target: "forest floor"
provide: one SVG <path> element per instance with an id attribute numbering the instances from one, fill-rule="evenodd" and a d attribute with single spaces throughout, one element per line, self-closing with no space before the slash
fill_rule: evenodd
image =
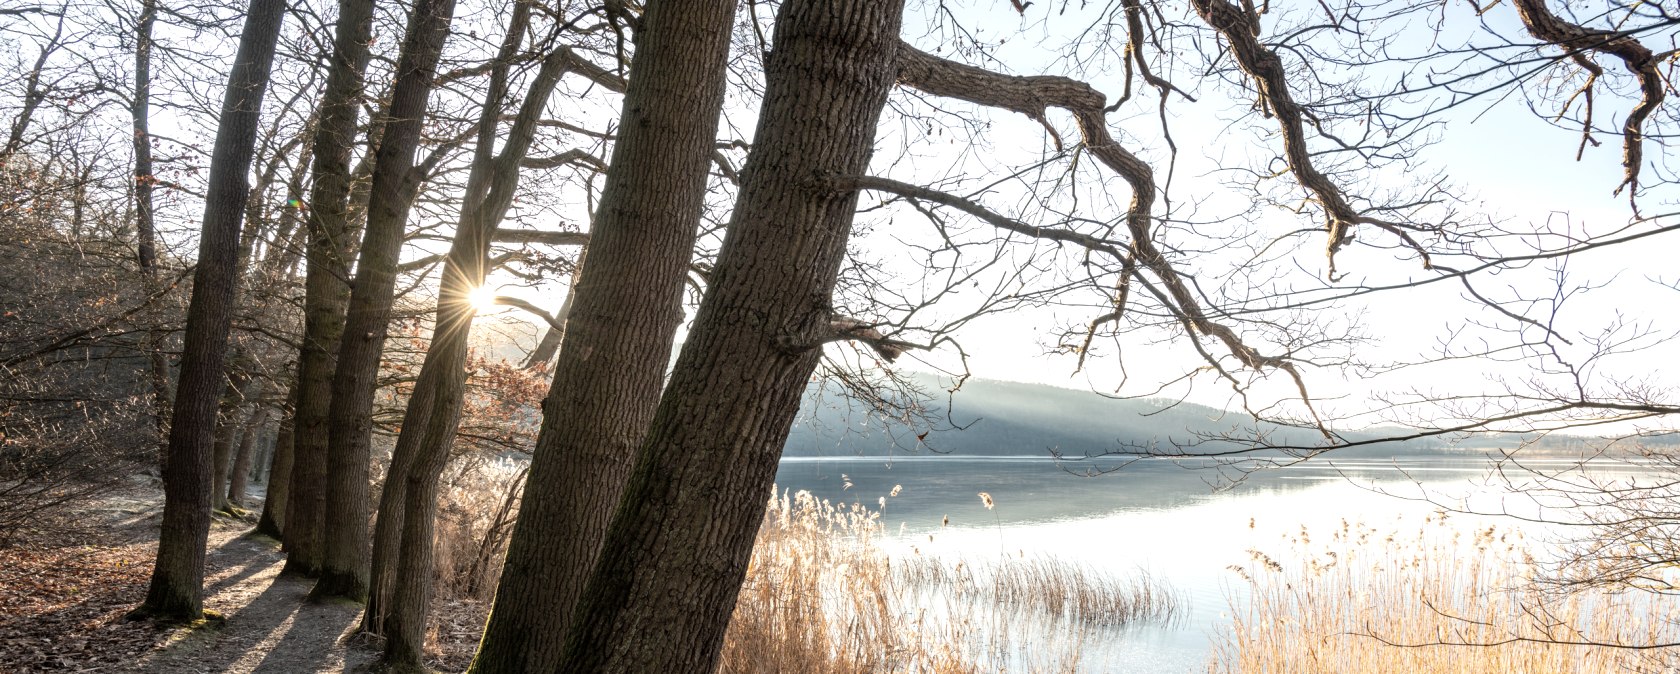
<path id="1" fill-rule="evenodd" d="M 378 659 L 377 643 L 355 634 L 362 608 L 356 603 L 307 601 L 312 580 L 279 574 L 284 560 L 274 540 L 250 535 L 252 522 L 220 515 L 213 520 L 206 570 L 205 608 L 225 617 L 193 628 L 161 628 L 150 622 L 123 619 L 144 597 L 154 560 L 162 494 L 154 487 L 137 487 L 76 512 L 80 531 L 0 549 L 0 674 L 51 672 L 270 673 L 345 672 L 365 670 Z M 474 604 L 441 604 L 434 608 L 433 666 L 445 671 L 462 671 L 468 663 L 483 619 L 482 610 Z"/>

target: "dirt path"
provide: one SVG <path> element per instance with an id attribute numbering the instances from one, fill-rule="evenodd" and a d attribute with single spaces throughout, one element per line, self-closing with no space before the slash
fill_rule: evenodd
<path id="1" fill-rule="evenodd" d="M 252 673 L 293 674 L 354 671 L 377 659 L 377 652 L 345 637 L 359 621 L 361 606 L 344 603 L 313 604 L 305 599 L 313 581 L 278 575 L 284 560 L 273 540 L 245 536 L 253 526 L 246 520 L 216 517 L 208 545 L 205 607 L 226 617 L 221 624 L 197 629 L 161 629 L 148 622 L 123 621 L 123 616 L 143 599 L 155 554 L 161 495 L 151 488 L 141 488 L 110 497 L 75 514 L 95 534 L 80 540 L 45 540 L 0 551 L 0 674 L 34 674 L 38 672 L 158 672 L 167 674 Z"/>
<path id="2" fill-rule="evenodd" d="M 221 612 L 227 620 L 218 627 L 178 632 L 125 671 L 183 674 L 205 672 L 288 674 L 302 672 L 350 672 L 375 660 L 376 652 L 346 643 L 361 615 L 361 606 L 347 603 L 313 603 L 305 600 L 313 581 L 278 575 L 284 562 L 272 540 L 224 534 L 212 538 L 209 560 L 212 571 L 206 581 L 206 608 Z"/>

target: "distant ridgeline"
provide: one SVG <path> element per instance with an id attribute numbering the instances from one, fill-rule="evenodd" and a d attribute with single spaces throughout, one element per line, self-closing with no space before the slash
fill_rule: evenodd
<path id="1" fill-rule="evenodd" d="M 1070 458 L 1114 452 L 1206 454 L 1250 446 L 1226 438 L 1254 438 L 1257 426 L 1246 414 L 1162 399 L 1113 399 L 1088 391 L 1025 383 L 971 379 L 947 402 L 943 389 L 928 379 L 924 387 L 940 396 L 927 403 L 934 422 L 930 433 L 926 425 L 913 425 L 872 414 L 868 406 L 851 400 L 833 387 L 811 387 L 787 442 L 786 457 L 907 455 L 984 457 L 1061 455 Z M 1373 458 L 1435 454 L 1462 456 L 1467 452 L 1492 453 L 1532 442 L 1523 452 L 1578 455 L 1603 441 L 1579 436 L 1553 435 L 1537 439 L 1516 434 L 1478 436 L 1376 443 L 1334 450 L 1331 456 L 1343 458 Z M 1268 424 L 1257 425 L 1268 444 L 1318 448 L 1324 441 L 1316 430 Z M 1348 441 L 1363 441 L 1410 432 L 1396 427 L 1341 433 Z M 1676 438 L 1661 440 L 1675 445 Z"/>

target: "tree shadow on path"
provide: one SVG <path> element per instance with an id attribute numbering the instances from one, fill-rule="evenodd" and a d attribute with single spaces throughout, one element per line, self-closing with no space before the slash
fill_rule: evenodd
<path id="1" fill-rule="evenodd" d="M 279 574 L 284 560 L 270 541 L 236 536 L 211 551 L 209 560 L 213 573 L 207 581 L 206 608 L 221 612 L 227 619 L 217 626 L 188 631 L 138 662 L 134 671 L 178 674 L 212 672 L 281 674 L 348 671 L 373 660 L 377 654 L 345 644 L 345 635 L 358 623 L 362 606 L 343 602 L 313 603 L 306 599 L 314 581 Z"/>

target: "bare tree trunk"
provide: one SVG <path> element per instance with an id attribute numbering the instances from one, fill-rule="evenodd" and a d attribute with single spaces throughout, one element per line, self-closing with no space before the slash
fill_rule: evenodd
<path id="1" fill-rule="evenodd" d="M 289 480 L 284 495 L 285 548 L 289 552 L 285 572 L 311 576 L 320 574 L 323 563 L 323 534 L 326 500 L 328 417 L 331 404 L 331 382 L 343 330 L 349 294 L 350 261 L 356 230 L 348 215 L 352 179 L 350 164 L 363 88 L 374 4 L 373 0 L 340 0 L 333 55 L 313 140 L 313 181 L 307 205 L 309 240 L 305 286 L 305 331 L 299 358 Z"/>
<path id="2" fill-rule="evenodd" d="M 469 178 L 469 196 L 475 183 L 488 185 L 488 192 L 476 203 L 469 201 L 462 215 L 443 271 L 438 309 L 438 319 L 416 389 L 429 388 L 427 415 L 413 431 L 420 434 L 420 442 L 398 445 L 414 449 L 414 458 L 403 461 L 406 472 L 393 475 L 388 484 L 401 480 L 403 495 L 399 554 L 391 590 L 390 612 L 385 616 L 386 662 L 401 669 L 420 667 L 427 609 L 430 603 L 437 491 L 457 429 L 465 391 L 467 346 L 474 310 L 466 297 L 485 280 L 491 238 L 511 204 L 518 180 L 519 165 L 526 155 L 551 94 L 573 57 L 564 47 L 548 55 L 528 91 L 500 153 L 492 156 L 489 145 L 502 115 L 500 101 L 505 84 L 505 66 L 500 66 L 484 104 L 474 178 Z M 504 46 L 507 56 L 515 54 L 524 31 L 517 20 Z"/>
<path id="3" fill-rule="evenodd" d="M 157 12 L 156 0 L 142 0 L 136 24 L 135 69 L 134 89 L 130 104 L 133 132 L 135 221 L 137 238 L 137 264 L 149 287 L 148 291 L 154 291 L 157 284 L 157 258 L 153 198 L 154 177 L 149 126 L 152 38 Z M 159 329 L 147 333 L 143 347 L 148 353 L 149 377 L 153 398 L 154 422 L 160 439 L 167 433 L 171 403 L 169 391 L 169 363 L 161 345 L 165 336 Z"/>
<path id="4" fill-rule="evenodd" d="M 482 261 L 473 262 L 463 249 L 463 238 L 476 233 L 476 223 L 468 219 L 482 207 L 495 165 L 494 143 L 498 134 L 510 63 L 521 47 L 528 26 L 531 4 L 519 1 L 513 5 L 503 43 L 491 63 L 490 80 L 481 109 L 474 155 L 461 203 L 456 239 L 452 243 L 443 277 L 433 336 L 414 389 L 409 397 L 378 507 L 373 543 L 367 610 L 363 613 L 363 631 L 384 635 L 400 556 L 405 516 L 407 483 L 428 439 L 427 422 L 438 403 L 441 356 L 454 353 L 453 333 L 470 331 L 471 313 L 461 314 L 461 308 L 444 302 L 441 294 L 458 281 L 463 269 L 481 271 Z M 456 359 L 450 367 L 460 369 L 465 364 Z"/>
<path id="5" fill-rule="evenodd" d="M 37 108 L 52 93 L 50 84 L 42 87 L 41 77 L 52 54 L 63 46 L 63 34 L 66 15 L 60 12 L 54 35 L 41 48 L 37 60 L 24 78 L 20 109 L 14 118 L 6 142 L 0 146 L 0 165 L 6 164 L 9 159 L 23 147 L 25 133 L 32 121 Z"/>
<path id="6" fill-rule="evenodd" d="M 879 116 L 893 83 L 902 3 L 855 0 L 787 0 L 780 9 L 774 48 L 767 62 L 765 97 L 737 203 L 710 286 L 684 346 L 567 639 L 565 659 L 555 672 L 713 672 L 786 436 L 823 345 L 834 337 L 830 300 L 854 217 L 857 192 L 825 189 L 820 176 L 862 174 L 868 166 Z"/>
<path id="7" fill-rule="evenodd" d="M 397 265 L 409 211 L 415 195 L 417 177 L 411 173 L 438 61 L 453 17 L 455 0 L 419 0 L 415 5 L 396 74 L 396 80 L 373 173 L 369 211 L 331 388 L 332 395 L 327 427 L 329 442 L 327 495 L 321 578 L 312 593 L 315 598 L 333 596 L 362 600 L 367 594 L 369 566 L 368 502 L 372 407 L 379 365 L 393 301 Z"/>
<path id="8" fill-rule="evenodd" d="M 479 673 L 554 671 L 562 652 L 557 637 L 566 632 L 637 448 L 656 408 L 676 330 L 682 319 L 681 297 L 699 223 L 723 93 L 734 0 L 680 3 L 652 0 L 647 5 L 634 37 L 636 48 L 616 144 L 560 353 L 553 385 L 544 402 L 544 420 L 494 608 L 472 670 Z"/>
<path id="9" fill-rule="evenodd" d="M 238 281 L 237 256 L 249 172 L 262 102 L 266 90 L 285 7 L 285 0 L 251 0 L 222 107 L 212 158 L 202 236 L 187 320 L 179 386 L 164 471 L 165 503 L 157 559 L 146 599 L 135 613 L 167 619 L 195 620 L 202 616 L 202 586 L 211 501 L 210 454 L 219 397 L 225 382 L 224 359 L 232 315 L 231 299 Z"/>
<path id="10" fill-rule="evenodd" d="M 406 489 L 404 476 L 411 473 L 424 433 L 418 430 L 425 422 L 424 417 L 431 412 L 438 387 L 422 384 L 429 379 L 423 364 L 419 379 L 407 402 L 404 417 L 380 498 L 373 541 L 367 607 L 363 614 L 361 630 L 375 634 L 385 634 L 385 622 L 400 555 Z"/>
<path id="11" fill-rule="evenodd" d="M 277 409 L 271 408 L 269 417 L 270 425 L 263 429 L 257 440 L 257 449 L 254 455 L 247 489 L 251 485 L 265 485 L 269 482 L 271 464 L 273 457 L 279 423 L 275 422 Z"/>
<path id="12" fill-rule="evenodd" d="M 536 347 L 522 364 L 523 369 L 545 369 L 550 366 L 564 338 L 564 331 L 561 327 L 549 326 L 544 332 Z M 576 296 L 576 289 L 587 254 L 587 249 L 580 251 L 567 292 L 560 308 L 556 310 L 555 318 L 564 326 L 564 317 L 569 316 Z"/>
<path id="13" fill-rule="evenodd" d="M 266 485 L 269 475 L 269 468 L 271 464 L 275 443 L 275 429 L 272 425 L 263 429 L 258 435 L 246 487 L 248 492 L 251 485 Z M 271 408 L 270 421 L 273 416 Z"/>
<path id="14" fill-rule="evenodd" d="M 527 369 L 547 368 L 557 352 L 563 338 L 563 333 L 551 325 L 543 333 L 537 345 L 522 364 L 522 368 Z M 568 291 L 565 302 L 569 302 L 574 294 Z M 564 302 L 561 307 L 565 308 Z"/>
<path id="15" fill-rule="evenodd" d="M 220 404 L 212 451 L 211 512 L 224 512 L 229 510 L 227 498 L 228 474 L 235 442 L 241 434 L 241 414 L 246 397 L 246 377 L 235 368 L 230 368 L 227 387 Z M 236 292 L 231 299 L 237 299 Z"/>
<path id="16" fill-rule="evenodd" d="M 89 194 L 88 187 L 93 182 L 93 173 L 96 166 L 95 162 L 90 161 L 85 163 L 78 175 L 73 193 L 72 214 L 70 233 L 72 239 L 80 242 L 86 221 L 86 208 Z"/>
<path id="17" fill-rule="evenodd" d="M 258 439 L 267 423 L 271 408 L 259 403 L 252 411 L 244 426 L 244 431 L 232 466 L 227 493 L 227 501 L 230 506 L 242 507 L 246 498 L 246 492 L 254 456 L 257 452 Z"/>
<path id="18" fill-rule="evenodd" d="M 433 531 L 438 478 L 433 469 L 441 472 L 459 415 L 460 404 L 446 405 L 449 398 L 460 400 L 464 387 L 464 378 L 447 376 L 453 373 L 437 368 L 432 379 L 423 378 L 417 386 L 428 385 L 435 391 L 428 399 L 433 414 L 422 422 L 425 439 L 430 441 L 440 432 L 445 436 L 432 441 L 434 446 L 419 448 L 427 455 L 414 457 L 408 472 L 389 481 L 402 480 L 404 514 L 398 539 L 398 554 L 390 584 L 389 609 L 385 614 L 383 632 L 386 637 L 384 661 L 398 671 L 422 671 L 426 610 L 431 596 Z M 440 295 L 440 305 L 447 300 L 465 304 L 465 295 Z M 459 373 L 461 362 L 440 357 L 436 361 L 440 366 L 454 364 Z M 450 338 L 442 346 L 453 350 L 457 339 Z M 448 413 L 451 406 L 456 414 L 445 419 L 438 412 Z M 466 330 L 460 330 L 460 341 L 464 346 Z M 440 459 L 436 455 L 439 441 L 442 450 Z M 434 351 L 441 345 L 434 341 Z"/>
<path id="19" fill-rule="evenodd" d="M 294 455 L 293 449 L 295 436 L 293 422 L 294 412 L 284 411 L 271 454 L 271 458 L 263 510 L 256 527 L 256 533 L 278 539 L 283 538 L 290 495 L 290 485 Z M 297 384 L 294 380 L 290 409 L 295 410 Z"/>
<path id="20" fill-rule="evenodd" d="M 268 241 L 269 252 L 263 257 L 261 264 L 249 275 L 260 284 L 279 283 L 288 286 L 293 279 L 287 278 L 298 261 L 307 252 L 307 244 L 300 246 L 296 244 L 299 234 L 307 235 L 307 226 L 300 232 L 297 225 L 304 222 L 302 204 L 305 197 L 305 180 L 309 175 L 308 167 L 312 161 L 315 148 L 313 143 L 303 143 L 296 165 L 286 183 L 284 206 L 280 207 L 274 234 Z M 318 109 L 299 134 L 312 140 L 318 123 Z M 289 145 L 304 141 L 299 140 Z"/>

